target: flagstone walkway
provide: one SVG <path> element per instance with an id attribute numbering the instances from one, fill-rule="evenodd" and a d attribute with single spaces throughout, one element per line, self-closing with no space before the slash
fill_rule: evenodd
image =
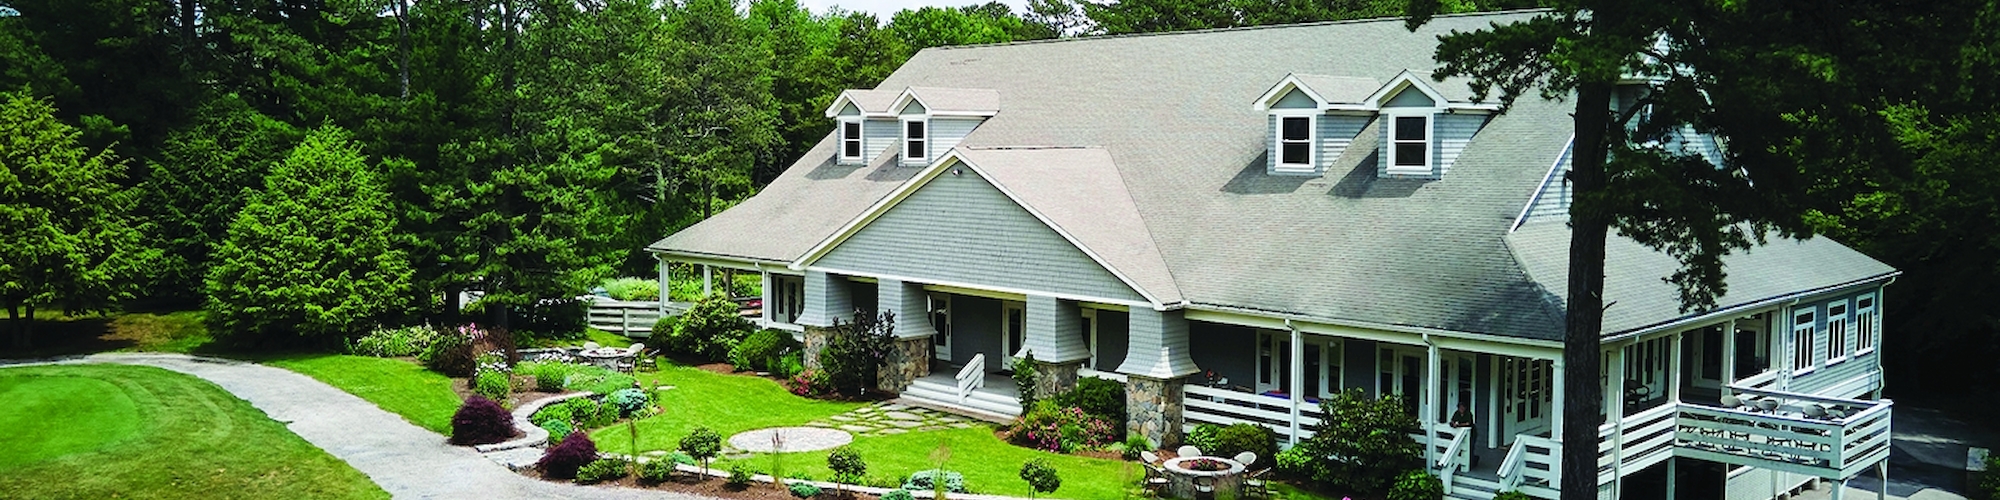
<path id="1" fill-rule="evenodd" d="M 874 437 L 912 432 L 972 427 L 978 424 L 964 418 L 928 409 L 887 402 L 879 402 L 874 404 L 805 424 L 812 427 L 834 428 L 849 432 L 861 437 Z"/>

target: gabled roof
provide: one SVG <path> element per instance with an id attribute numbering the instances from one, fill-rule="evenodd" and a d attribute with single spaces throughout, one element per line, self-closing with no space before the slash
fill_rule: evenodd
<path id="1" fill-rule="evenodd" d="M 1000 111 L 1000 96 L 998 92 L 990 89 L 921 87 L 910 87 L 900 94 L 888 108 L 890 113 L 899 113 L 912 101 L 920 103 L 929 114 L 944 115 L 992 116 Z"/>
<path id="2" fill-rule="evenodd" d="M 844 107 L 850 104 L 854 105 L 865 116 L 888 116 L 892 109 L 891 104 L 895 103 L 902 92 L 890 89 L 850 89 L 840 93 L 824 112 L 826 118 L 833 118 L 839 115 Z"/>
<path id="3" fill-rule="evenodd" d="M 1366 97 L 1380 87 L 1379 82 L 1372 78 L 1301 74 L 1294 73 L 1288 75 L 1258 98 L 1254 105 L 1254 110 L 1265 111 L 1294 90 L 1301 92 L 1315 101 L 1320 109 L 1327 109 L 1336 104 L 1360 105 Z"/>

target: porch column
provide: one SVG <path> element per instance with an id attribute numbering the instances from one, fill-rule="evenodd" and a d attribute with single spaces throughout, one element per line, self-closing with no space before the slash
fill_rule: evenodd
<path id="1" fill-rule="evenodd" d="M 1681 383 L 1683 379 L 1683 369 L 1682 365 L 1683 355 L 1683 332 L 1672 333 L 1669 361 L 1669 374 L 1667 392 L 1667 404 L 1678 404 L 1680 400 Z M 1699 370 L 1700 359 L 1696 363 Z"/>
<path id="2" fill-rule="evenodd" d="M 706 297 L 713 294 L 712 288 L 713 274 L 713 267 L 705 264 L 702 266 L 703 274 L 703 296 Z"/>
<path id="3" fill-rule="evenodd" d="M 1157 311 L 1147 307 L 1131 307 L 1129 313 L 1127 355 L 1117 371 L 1127 375 L 1126 391 L 1128 420 L 1126 424 L 1129 433 L 1142 436 L 1155 447 L 1166 447 L 1181 444 L 1184 405 L 1183 378 L 1200 370 L 1192 361 L 1187 348 L 1189 328 L 1181 310 Z"/>
<path id="4" fill-rule="evenodd" d="M 854 310 L 846 279 L 817 270 L 808 270 L 803 280 L 804 296 L 803 310 L 795 321 L 804 328 L 804 346 L 803 356 L 807 369 L 820 369 L 817 353 L 826 345 L 828 332 L 836 320 L 849 321 Z"/>
<path id="5" fill-rule="evenodd" d="M 774 322 L 774 311 L 778 306 L 776 284 L 772 274 L 767 270 L 763 270 L 760 266 L 759 270 L 760 278 L 760 297 L 763 305 L 760 309 L 760 318 L 765 326 Z"/>
<path id="6" fill-rule="evenodd" d="M 1427 340 L 1427 383 L 1422 387 L 1425 392 L 1421 418 L 1419 418 L 1420 430 L 1424 433 L 1425 459 L 1425 469 L 1429 470 L 1436 462 L 1435 434 L 1436 416 L 1439 402 L 1440 354 L 1439 347 Z"/>
<path id="7" fill-rule="evenodd" d="M 878 388 L 885 391 L 900 392 L 916 379 L 929 374 L 930 339 L 936 332 L 928 317 L 927 295 L 920 284 L 891 279 L 880 279 L 877 283 L 878 308 L 894 316 L 894 343 L 884 365 L 878 371 Z"/>
<path id="8" fill-rule="evenodd" d="M 1565 369 L 1561 356 L 1557 356 L 1552 362 L 1552 370 L 1553 386 L 1552 397 L 1554 409 L 1551 413 L 1551 435 L 1554 441 L 1561 442 L 1566 412 L 1566 399 L 1564 395 Z"/>
<path id="9" fill-rule="evenodd" d="M 662 256 L 655 254 L 658 271 L 659 301 L 659 312 L 664 319 L 668 313 L 668 304 L 670 300 L 670 271 L 668 262 Z"/>
<path id="10" fill-rule="evenodd" d="M 1622 465 L 1624 402 L 1624 393 L 1626 373 L 1625 366 L 1625 350 L 1627 346 L 1620 346 L 1613 349 L 1609 366 L 1610 370 L 1605 390 L 1610 399 L 1606 413 L 1607 423 L 1612 428 L 1610 436 L 1606 439 L 1612 443 L 1611 449 L 1613 461 L 1612 466 L 1614 478 L 1610 485 L 1613 500 L 1617 498 L 1622 488 Z"/>
<path id="11" fill-rule="evenodd" d="M 1304 377 L 1303 360 L 1303 348 L 1302 335 L 1296 326 L 1291 326 L 1287 323 L 1290 329 L 1290 363 L 1288 369 L 1288 373 L 1291 383 L 1288 393 L 1290 397 L 1289 414 L 1290 433 L 1288 439 L 1289 444 L 1297 445 L 1301 430 L 1301 406 L 1303 402 Z"/>
<path id="12" fill-rule="evenodd" d="M 1735 380 L 1736 355 L 1735 350 L 1737 330 L 1735 318 L 1727 322 L 1723 336 L 1722 355 L 1723 359 L 1722 370 L 1722 382 L 1720 390 L 1721 395 L 1726 397 L 1733 395 L 1731 386 Z"/>
<path id="13" fill-rule="evenodd" d="M 1040 384 L 1036 389 L 1037 397 L 1044 397 L 1067 390 L 1075 385 L 1079 369 L 1089 357 L 1089 351 L 1082 340 L 1080 310 L 1075 303 L 1047 296 L 1029 295 L 1026 299 L 1024 341 L 1017 357 L 1033 356 L 1040 374 Z"/>

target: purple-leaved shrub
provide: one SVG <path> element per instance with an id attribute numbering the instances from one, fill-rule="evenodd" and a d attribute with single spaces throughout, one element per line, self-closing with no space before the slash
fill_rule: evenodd
<path id="1" fill-rule="evenodd" d="M 598 459 L 597 449 L 586 433 L 578 432 L 563 440 L 561 444 L 547 449 L 537 464 L 547 478 L 565 479 L 574 478 L 580 468 Z"/>
<path id="2" fill-rule="evenodd" d="M 451 443 L 461 445 L 491 444 L 504 441 L 512 437 L 516 432 L 512 415 L 498 404 L 487 398 L 475 395 L 465 401 L 452 418 L 452 430 Z"/>

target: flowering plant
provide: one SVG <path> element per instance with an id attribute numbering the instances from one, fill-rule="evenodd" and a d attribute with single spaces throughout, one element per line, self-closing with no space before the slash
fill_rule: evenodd
<path id="1" fill-rule="evenodd" d="M 1010 429 L 1007 436 L 1010 441 L 1016 444 L 1042 450 L 1066 453 L 1081 449 L 1100 448 L 1116 441 L 1116 428 L 1107 420 L 1090 414 L 1079 408 L 1057 406 L 1051 401 L 1040 401 Z"/>
<path id="2" fill-rule="evenodd" d="M 1222 461 L 1210 458 L 1203 457 L 1181 462 L 1183 467 L 1190 470 L 1210 472 L 1229 470 L 1230 466 Z"/>

